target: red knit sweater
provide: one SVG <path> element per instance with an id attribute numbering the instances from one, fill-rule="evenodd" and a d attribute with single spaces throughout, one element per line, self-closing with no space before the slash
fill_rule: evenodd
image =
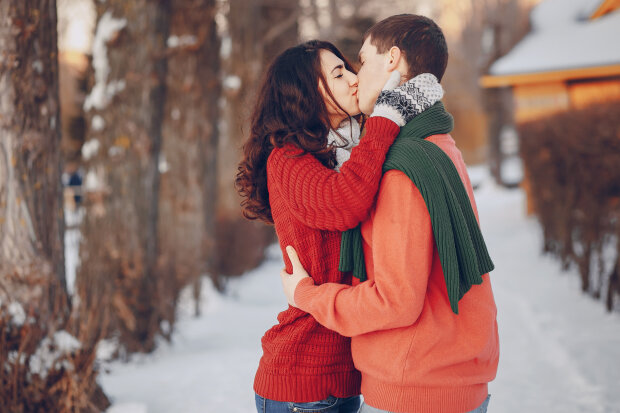
<path id="1" fill-rule="evenodd" d="M 398 126 L 387 118 L 373 117 L 366 122 L 366 134 L 352 151 L 351 158 L 336 172 L 325 167 L 312 155 L 297 156 L 301 151 L 291 145 L 274 149 L 267 162 L 267 176 L 271 210 L 287 270 L 292 273 L 292 267 L 284 250 L 287 245 L 292 245 L 300 254 L 302 263 L 318 285 L 328 282 L 351 283 L 351 278 L 338 272 L 341 232 L 356 226 L 367 217 L 375 199 L 382 173 L 381 169 L 387 151 L 399 132 Z M 262 339 L 263 354 L 255 377 L 254 390 L 260 396 L 277 401 L 306 402 L 321 400 L 330 396 L 349 397 L 360 393 L 360 376 L 352 361 L 349 339 L 322 326 L 309 314 L 290 306 L 278 315 L 278 323 L 265 333 Z"/>

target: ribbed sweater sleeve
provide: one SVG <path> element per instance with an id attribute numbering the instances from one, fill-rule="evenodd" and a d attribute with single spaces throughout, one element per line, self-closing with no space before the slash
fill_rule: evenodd
<path id="1" fill-rule="evenodd" d="M 309 313 L 321 324 L 345 336 L 350 337 L 376 331 L 409 326 L 416 321 L 422 310 L 426 294 L 428 279 L 431 272 L 434 244 L 430 217 L 422 195 L 409 178 L 401 172 L 394 170 L 386 173 L 380 188 L 372 224 L 373 231 L 371 247 L 374 278 L 354 286 L 332 283 L 314 285 L 311 278 L 301 280 L 295 291 L 295 302 L 300 309 Z"/>
<path id="2" fill-rule="evenodd" d="M 342 165 L 339 172 L 326 168 L 313 156 L 309 154 L 298 156 L 299 149 L 291 147 L 275 148 L 269 158 L 267 166 L 269 178 L 269 193 L 276 192 L 284 201 L 293 216 L 310 228 L 333 231 L 344 231 L 354 227 L 366 218 L 373 204 L 382 174 L 382 166 L 387 152 L 400 130 L 394 122 L 381 117 L 373 117 L 366 122 L 366 134 L 352 151 L 350 159 Z"/>

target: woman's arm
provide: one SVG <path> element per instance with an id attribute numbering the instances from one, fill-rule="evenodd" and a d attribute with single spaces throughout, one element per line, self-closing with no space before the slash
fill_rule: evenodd
<path id="1" fill-rule="evenodd" d="M 376 331 L 412 325 L 419 317 L 426 297 L 427 285 L 432 266 L 434 243 L 430 218 L 421 194 L 408 177 L 401 172 L 391 171 L 386 174 L 382 184 L 373 218 L 372 248 L 373 272 L 371 279 L 354 286 L 334 283 L 314 284 L 294 255 L 289 252 L 293 266 L 293 275 L 288 275 L 285 271 L 281 274 L 284 289 L 290 304 L 309 313 L 323 326 L 349 337 Z"/>
<path id="2" fill-rule="evenodd" d="M 309 154 L 298 156 L 288 148 L 275 148 L 269 158 L 267 168 L 270 181 L 270 192 L 275 190 L 295 217 L 309 227 L 325 230 L 342 231 L 355 227 L 367 216 L 373 204 L 382 174 L 382 167 L 387 151 L 401 129 L 393 122 L 383 117 L 373 117 L 366 122 L 366 134 L 352 151 L 350 159 L 344 163 L 338 172 L 324 166 L 313 156 Z"/>

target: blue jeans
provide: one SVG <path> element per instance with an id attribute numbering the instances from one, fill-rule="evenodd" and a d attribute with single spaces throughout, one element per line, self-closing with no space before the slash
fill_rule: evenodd
<path id="1" fill-rule="evenodd" d="M 347 398 L 338 398 L 330 395 L 327 399 L 319 401 L 305 403 L 285 402 L 274 401 L 269 399 L 264 398 L 256 394 L 255 398 L 257 413 L 357 413 L 360 406 L 361 401 L 359 396 L 355 396 Z"/>
<path id="2" fill-rule="evenodd" d="M 364 403 L 360 409 L 359 413 L 391 413 L 387 411 L 375 408 Z M 467 413 L 487 413 L 488 404 L 491 396 L 489 394 L 487 397 L 479 407 Z"/>

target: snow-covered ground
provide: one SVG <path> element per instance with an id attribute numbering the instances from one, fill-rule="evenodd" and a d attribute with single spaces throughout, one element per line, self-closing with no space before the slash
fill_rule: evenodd
<path id="1" fill-rule="evenodd" d="M 540 254 L 541 237 L 537 221 L 524 215 L 524 197 L 521 191 L 500 189 L 485 179 L 476 194 L 484 234 L 496 267 L 492 279 L 498 308 L 501 348 L 501 357 L 497 379 L 489 385 L 492 396 L 489 411 L 499 413 L 543 412 L 579 413 L 620 413 L 620 315 L 606 313 L 603 305 L 580 293 L 578 276 L 575 272 L 561 273 L 559 262 Z M 157 413 L 161 412 L 242 413 L 254 412 L 252 380 L 261 353 L 260 337 L 275 322 L 277 313 L 286 307 L 278 273 L 283 266 L 277 246 L 270 251 L 270 257 L 257 269 L 231 282 L 226 295 L 219 295 L 206 285 L 204 293 L 204 315 L 197 319 L 190 316 L 189 296 L 181 305 L 181 316 L 172 345 L 162 344 L 154 354 L 135 358 L 131 363 L 109 362 L 100 380 L 114 404 L 108 411 L 114 413 Z"/>

